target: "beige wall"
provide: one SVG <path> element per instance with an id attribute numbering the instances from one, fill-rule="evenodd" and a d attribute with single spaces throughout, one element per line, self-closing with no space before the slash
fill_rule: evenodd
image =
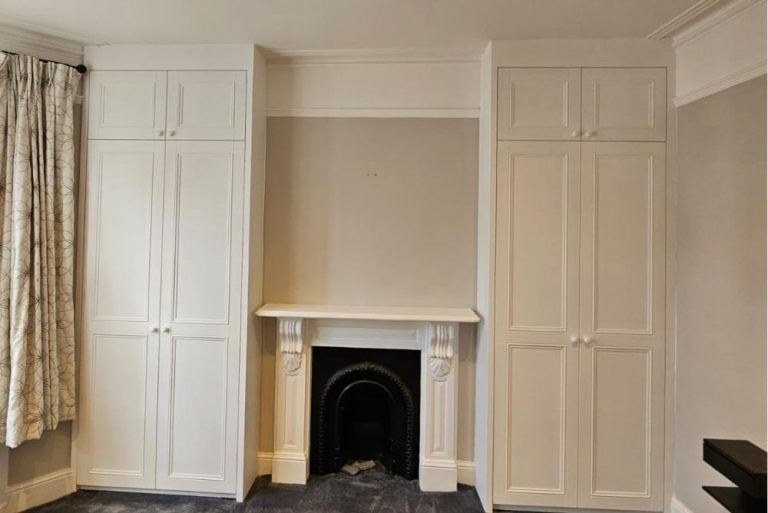
<path id="1" fill-rule="evenodd" d="M 274 118 L 268 119 L 265 233 L 265 302 L 418 306 L 474 306 L 475 299 L 478 121 L 471 119 L 376 119 Z M 460 395 L 459 458 L 473 460 L 474 329 L 463 325 L 460 334 Z M 266 328 L 263 382 L 261 451 L 271 451 L 274 383 L 274 322 L 267 322 Z"/>
<path id="2" fill-rule="evenodd" d="M 702 485 L 728 484 L 726 480 L 702 461 L 702 438 L 745 438 L 766 449 L 766 80 L 762 77 L 685 106 L 679 110 L 678 261 L 678 294 L 674 496 L 695 513 L 720 513 L 723 509 L 700 489 Z"/>

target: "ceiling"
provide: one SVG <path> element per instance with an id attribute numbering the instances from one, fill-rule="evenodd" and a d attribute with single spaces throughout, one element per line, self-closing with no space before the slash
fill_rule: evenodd
<path id="1" fill-rule="evenodd" d="M 436 48 L 479 50 L 491 39 L 551 38 L 556 37 L 643 37 L 696 3 L 698 0 L 65 0 L 0 0 L 0 21 L 88 43 L 254 43 L 273 50 L 341 49 Z"/>

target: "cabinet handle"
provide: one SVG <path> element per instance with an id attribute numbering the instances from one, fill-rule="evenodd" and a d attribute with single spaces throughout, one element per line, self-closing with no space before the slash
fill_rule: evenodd
<path id="1" fill-rule="evenodd" d="M 592 337 L 586 336 L 583 338 L 583 343 L 586 345 L 588 345 L 592 343 L 593 341 Z"/>
<path id="2" fill-rule="evenodd" d="M 159 136 L 163 136 L 164 134 L 164 130 L 157 130 L 156 135 Z"/>
<path id="3" fill-rule="evenodd" d="M 579 337 L 577 336 L 571 336 L 570 338 L 570 342 L 573 344 L 577 344 L 579 341 Z"/>
<path id="4" fill-rule="evenodd" d="M 584 135 L 588 138 L 594 137 L 596 134 L 596 132 L 592 131 L 586 131 Z"/>
<path id="5" fill-rule="evenodd" d="M 169 130 L 168 133 L 169 136 L 175 136 L 176 132 L 175 130 Z"/>
<path id="6" fill-rule="evenodd" d="M 579 137 L 581 135 L 581 131 L 579 130 L 575 130 L 571 132 L 572 137 Z"/>
<path id="7" fill-rule="evenodd" d="M 152 326 L 150 331 L 152 332 L 150 333 L 157 333 L 159 332 L 159 328 L 156 326 Z"/>
<path id="8" fill-rule="evenodd" d="M 171 332 L 171 328 L 169 326 L 165 326 L 162 331 L 164 332 L 162 333 L 169 333 Z"/>

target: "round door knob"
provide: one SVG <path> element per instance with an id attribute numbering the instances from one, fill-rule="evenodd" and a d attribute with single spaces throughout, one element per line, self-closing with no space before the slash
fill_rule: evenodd
<path id="1" fill-rule="evenodd" d="M 586 131 L 584 135 L 588 138 L 594 137 L 596 134 L 596 132 L 592 131 Z"/>
<path id="2" fill-rule="evenodd" d="M 169 136 L 174 136 L 176 133 L 176 131 L 174 130 L 169 130 L 168 133 Z"/>
<path id="3" fill-rule="evenodd" d="M 579 342 L 579 337 L 575 336 L 571 336 L 570 338 L 570 342 L 573 344 L 575 344 Z"/>
<path id="4" fill-rule="evenodd" d="M 587 345 L 591 344 L 593 341 L 593 339 L 591 337 L 587 336 L 586 335 L 583 339 L 584 344 Z"/>
<path id="5" fill-rule="evenodd" d="M 581 133 L 581 131 L 579 130 L 575 130 L 571 132 L 572 137 L 579 137 L 579 136 Z"/>
<path id="6" fill-rule="evenodd" d="M 156 135 L 159 136 L 163 136 L 164 134 L 164 130 L 157 130 Z"/>
<path id="7" fill-rule="evenodd" d="M 171 329 L 169 326 L 165 326 L 164 328 L 163 326 L 163 333 L 170 333 Z"/>
<path id="8" fill-rule="evenodd" d="M 156 326 L 152 326 L 151 328 L 151 332 L 153 333 L 157 333 L 159 332 L 159 328 Z"/>

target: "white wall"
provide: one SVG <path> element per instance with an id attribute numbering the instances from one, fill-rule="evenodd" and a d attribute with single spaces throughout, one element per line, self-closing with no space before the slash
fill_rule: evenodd
<path id="1" fill-rule="evenodd" d="M 677 501 L 696 513 L 721 513 L 723 509 L 700 489 L 702 485 L 729 484 L 726 480 L 702 461 L 702 438 L 744 438 L 766 449 L 766 82 L 764 76 L 682 107 L 678 113 L 679 157 L 677 252 L 678 285 L 674 481 L 673 507 Z"/>

